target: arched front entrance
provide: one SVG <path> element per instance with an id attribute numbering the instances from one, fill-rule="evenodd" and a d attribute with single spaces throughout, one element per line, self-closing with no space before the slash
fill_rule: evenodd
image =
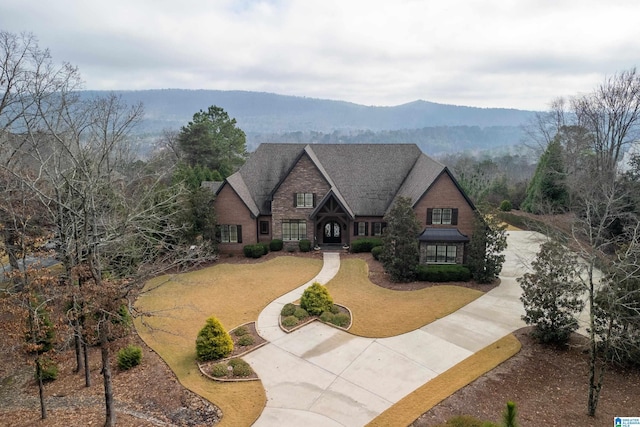
<path id="1" fill-rule="evenodd" d="M 341 243 L 342 239 L 342 228 L 340 223 L 336 221 L 330 220 L 325 222 L 322 229 L 323 231 L 323 243 L 328 244 L 336 244 Z"/>

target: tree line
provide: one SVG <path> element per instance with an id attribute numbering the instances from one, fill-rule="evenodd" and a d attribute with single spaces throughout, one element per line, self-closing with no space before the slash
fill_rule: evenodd
<path id="1" fill-rule="evenodd" d="M 47 366 L 52 363 L 50 351 L 70 340 L 75 352 L 75 372 L 84 372 L 85 387 L 91 386 L 88 346 L 99 346 L 105 399 L 105 425 L 115 425 L 116 417 L 111 379 L 110 359 L 114 340 L 130 332 L 132 318 L 152 315 L 135 311 L 134 300 L 147 278 L 168 271 L 177 271 L 216 259 L 214 221 L 210 195 L 200 190 L 201 180 L 218 180 L 233 172 L 244 160 L 246 153 L 244 134 L 222 109 L 215 107 L 195 115 L 193 120 L 145 162 L 136 158 L 130 134 L 143 118 L 144 110 L 141 104 L 127 105 L 114 93 L 92 97 L 80 96 L 82 81 L 79 69 L 68 63 L 58 64 L 32 34 L 0 31 L 0 177 L 3 193 L 0 203 L 1 249 L 9 264 L 3 268 L 10 280 L 3 282 L 0 304 L 16 323 L 6 322 L 2 328 L 16 330 L 27 329 L 23 344 L 24 351 L 33 361 L 39 386 L 42 418 L 47 416 L 43 385 Z M 59 261 L 59 274 L 38 265 L 50 257 Z"/>

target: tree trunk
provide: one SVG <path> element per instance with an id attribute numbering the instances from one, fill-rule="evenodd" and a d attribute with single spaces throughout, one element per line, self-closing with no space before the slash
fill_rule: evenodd
<path id="1" fill-rule="evenodd" d="M 44 385 L 42 379 L 42 369 L 40 357 L 39 355 L 36 359 L 36 377 L 38 381 L 39 395 L 40 402 L 41 418 L 43 420 L 47 418 L 47 412 L 44 393 Z"/>
<path id="2" fill-rule="evenodd" d="M 82 352 L 82 344 L 79 321 L 76 318 L 74 326 L 74 344 L 76 363 L 76 367 L 74 371 L 76 374 L 82 371 L 84 367 Z"/>
<path id="3" fill-rule="evenodd" d="M 106 414 L 105 427 L 111 427 L 116 425 L 116 415 L 115 411 L 112 386 L 111 371 L 109 361 L 109 351 L 107 335 L 106 331 L 103 330 L 106 326 L 100 328 L 100 342 L 102 361 L 102 373 L 104 381 L 105 405 Z"/>
<path id="4" fill-rule="evenodd" d="M 91 383 L 90 370 L 89 362 L 88 347 L 86 343 L 86 340 L 82 339 L 82 348 L 84 359 L 85 384 L 85 387 L 91 387 Z"/>

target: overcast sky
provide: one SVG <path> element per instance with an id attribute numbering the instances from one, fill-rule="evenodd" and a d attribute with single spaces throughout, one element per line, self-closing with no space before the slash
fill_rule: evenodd
<path id="1" fill-rule="evenodd" d="M 48 47 L 56 61 L 67 61 L 79 67 L 88 89 L 140 89 L 173 88 L 263 91 L 298 96 L 343 100 L 368 105 L 396 105 L 420 99 L 447 104 L 544 110 L 553 98 L 588 92 L 613 73 L 637 66 L 640 61 L 640 0 L 304 0 L 0 0 L 0 30 L 33 32 L 42 47 Z"/>

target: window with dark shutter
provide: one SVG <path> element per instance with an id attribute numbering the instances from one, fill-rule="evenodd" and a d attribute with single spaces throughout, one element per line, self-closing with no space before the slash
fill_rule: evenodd
<path id="1" fill-rule="evenodd" d="M 457 208 L 453 208 L 452 211 L 452 215 L 451 224 L 453 225 L 457 225 L 458 223 L 458 210 Z"/>
<path id="2" fill-rule="evenodd" d="M 427 225 L 431 225 L 432 224 L 433 210 L 432 208 L 428 208 L 427 210 L 427 214 L 426 223 Z"/>
<path id="3" fill-rule="evenodd" d="M 241 225 L 237 225 L 237 243 L 242 243 L 242 227 Z"/>

